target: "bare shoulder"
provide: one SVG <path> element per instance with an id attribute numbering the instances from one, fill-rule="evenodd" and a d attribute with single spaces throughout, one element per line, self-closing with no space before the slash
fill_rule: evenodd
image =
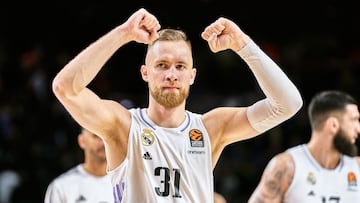
<path id="1" fill-rule="evenodd" d="M 289 184 L 290 184 L 294 174 L 295 165 L 290 153 L 289 153 L 285 151 L 273 157 L 265 168 L 264 175 L 266 175 L 269 180 L 278 181 L 282 186 L 287 188 Z"/>
<path id="2" fill-rule="evenodd" d="M 294 164 L 293 158 L 292 157 L 289 152 L 285 151 L 281 153 L 280 153 L 273 157 L 271 161 L 277 161 L 278 163 L 279 164 L 285 166 L 289 166 L 286 163 L 292 162 L 290 163 Z"/>
<path id="3" fill-rule="evenodd" d="M 248 203 L 260 203 L 258 202 L 266 203 L 264 202 L 278 203 L 282 202 L 284 195 L 292 181 L 294 173 L 294 166 L 295 168 L 294 162 L 290 154 L 285 151 L 275 156 L 270 160 L 265 169 L 263 173 L 259 184 L 250 198 Z"/>

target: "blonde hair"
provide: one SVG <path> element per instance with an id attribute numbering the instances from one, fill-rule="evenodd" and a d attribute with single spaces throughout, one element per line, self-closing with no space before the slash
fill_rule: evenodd
<path id="1" fill-rule="evenodd" d="M 185 41 L 189 46 L 191 49 L 191 43 L 187 35 L 184 31 L 177 29 L 167 28 L 159 31 L 158 30 L 159 37 L 154 41 L 148 45 L 148 50 L 155 44 L 159 41 Z"/>

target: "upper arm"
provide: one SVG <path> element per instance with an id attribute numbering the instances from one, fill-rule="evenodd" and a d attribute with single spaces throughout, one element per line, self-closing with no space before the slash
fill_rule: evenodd
<path id="1" fill-rule="evenodd" d="M 104 100 L 100 98 L 94 93 L 90 89 L 85 88 L 76 95 L 62 94 L 58 92 L 54 93 L 66 109 L 71 115 L 81 126 L 106 139 L 108 135 L 111 136 L 112 132 L 117 130 L 115 129 L 118 127 L 114 124 L 121 124 L 119 126 L 123 125 L 122 121 L 129 117 L 130 113 L 123 107 L 118 103 L 108 100 Z"/>
<path id="2" fill-rule="evenodd" d="M 203 115 L 202 119 L 207 130 L 209 134 L 210 139 L 212 148 L 213 160 L 213 165 L 215 165 L 223 149 L 228 145 L 235 142 L 250 138 L 259 134 L 250 124 L 247 117 L 247 107 L 241 107 L 240 108 L 234 107 L 220 107 L 212 110 Z"/>
<path id="3" fill-rule="evenodd" d="M 100 99 L 95 93 L 85 87 L 77 94 L 68 94 L 60 90 L 54 92 L 57 97 L 74 119 L 77 122 L 83 127 L 101 137 L 104 141 L 106 148 L 109 167 L 116 166 L 122 162 L 126 155 L 127 149 L 127 144 L 131 120 L 131 114 L 125 107 L 114 101 Z"/>
<path id="4" fill-rule="evenodd" d="M 265 169 L 263 173 L 260 181 L 254 192 L 252 194 L 248 202 L 249 203 L 279 203 L 283 201 L 284 195 L 292 181 L 294 173 L 294 163 L 292 158 L 290 154 L 285 152 L 274 157 L 268 164 Z"/>

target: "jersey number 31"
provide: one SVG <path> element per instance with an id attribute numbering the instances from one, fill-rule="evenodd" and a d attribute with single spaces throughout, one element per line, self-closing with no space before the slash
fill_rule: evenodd
<path id="1" fill-rule="evenodd" d="M 171 184 L 171 172 L 169 168 L 165 167 L 157 167 L 156 169 L 155 167 L 154 175 L 157 176 L 162 176 L 160 182 L 162 185 L 162 187 L 155 187 L 156 194 L 159 196 L 165 197 L 169 196 L 170 187 L 173 186 L 174 188 L 174 192 L 173 197 L 176 198 L 181 198 L 179 187 L 180 183 L 180 177 L 181 177 L 180 173 L 180 169 L 173 169 L 174 176 L 173 177 L 173 184 Z"/>

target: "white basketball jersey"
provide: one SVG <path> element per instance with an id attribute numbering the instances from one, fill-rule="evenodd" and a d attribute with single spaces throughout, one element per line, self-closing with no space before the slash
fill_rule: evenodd
<path id="1" fill-rule="evenodd" d="M 339 165 L 334 169 L 323 169 L 312 156 L 305 145 L 299 145 L 288 150 L 292 156 L 295 163 L 295 171 L 293 180 L 284 198 L 284 203 L 360 203 L 360 189 L 358 179 L 360 176 L 360 169 L 357 160 L 348 156 L 342 155 Z"/>
<path id="2" fill-rule="evenodd" d="M 44 203 L 114 203 L 114 198 L 112 194 L 112 188 L 109 175 L 101 177 L 94 176 L 86 172 L 81 163 L 79 165 L 73 168 L 61 175 L 54 179 L 49 185 L 46 191 Z"/>
<path id="3" fill-rule="evenodd" d="M 113 191 L 116 203 L 213 203 L 213 174 L 211 156 L 211 147 L 207 132 L 201 120 L 200 114 L 196 114 L 186 111 L 186 119 L 178 128 L 167 128 L 159 127 L 151 121 L 147 115 L 146 110 L 137 108 L 129 110 L 132 114 L 132 121 L 130 131 L 127 156 L 124 162 L 117 168 L 109 172 L 113 186 Z"/>

